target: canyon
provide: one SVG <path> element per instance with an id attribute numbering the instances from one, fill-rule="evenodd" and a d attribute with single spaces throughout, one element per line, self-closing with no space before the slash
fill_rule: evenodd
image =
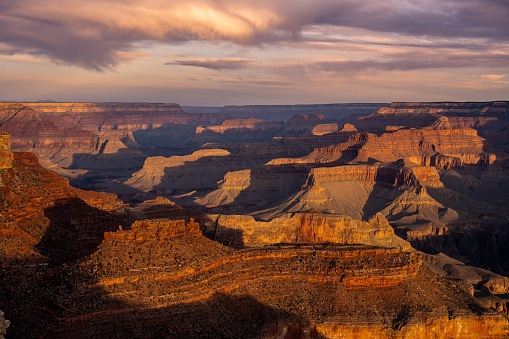
<path id="1" fill-rule="evenodd" d="M 230 106 L 207 113 L 187 113 L 177 104 L 0 103 L 0 133 L 0 308 L 9 322 L 0 317 L 0 335 L 29 338 L 106 337 L 267 338 L 492 338 L 509 336 L 509 163 L 508 150 L 509 102 L 403 103 L 362 105 Z"/>

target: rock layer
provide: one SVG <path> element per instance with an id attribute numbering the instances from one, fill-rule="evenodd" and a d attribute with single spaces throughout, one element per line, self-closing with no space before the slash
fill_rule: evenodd
<path id="1" fill-rule="evenodd" d="M 388 247 L 409 248 L 409 243 L 395 236 L 393 230 L 383 215 L 377 215 L 367 222 L 352 219 L 348 216 L 311 213 L 297 213 L 284 215 L 266 222 L 262 221 L 256 221 L 252 216 L 242 215 L 208 215 L 202 219 L 201 226 L 204 233 L 211 238 L 224 244 L 234 246 L 256 246 L 279 243 L 321 243 L 326 242 L 344 244 L 362 244 Z"/>

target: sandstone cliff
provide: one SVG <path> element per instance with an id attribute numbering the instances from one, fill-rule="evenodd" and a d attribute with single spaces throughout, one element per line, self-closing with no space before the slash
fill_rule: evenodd
<path id="1" fill-rule="evenodd" d="M 347 216 L 315 213 L 298 213 L 294 214 L 287 214 L 269 221 L 256 221 L 252 216 L 242 215 L 209 215 L 203 218 L 201 224 L 203 232 L 211 238 L 224 244 L 236 246 L 256 246 L 279 243 L 320 243 L 324 242 L 344 244 L 362 244 L 388 247 L 409 248 L 408 243 L 394 235 L 394 231 L 385 218 L 380 214 L 367 221 L 354 220 Z"/>
<path id="2" fill-rule="evenodd" d="M 383 130 L 387 125 L 412 127 L 425 126 L 431 123 L 442 116 L 448 117 L 454 126 L 464 128 L 475 128 L 481 133 L 487 133 L 494 132 L 500 129 L 501 123 L 509 118 L 509 102 L 505 101 L 500 101 L 496 102 L 430 102 L 426 103 L 412 102 L 395 102 L 386 107 L 381 107 L 372 114 L 368 116 L 358 118 L 355 124 L 363 130 Z"/>
<path id="3" fill-rule="evenodd" d="M 368 161 L 372 159 L 384 162 L 391 162 L 405 157 L 418 164 L 425 164 L 438 157 L 447 157 L 458 158 L 457 164 L 492 164 L 496 159 L 495 155 L 484 152 L 485 140 L 477 135 L 475 129 L 461 128 L 452 128 L 445 119 L 441 119 L 442 123 L 434 124 L 426 128 L 418 129 L 402 129 L 389 133 L 385 133 L 380 136 L 367 133 L 361 133 L 351 136 L 347 142 L 337 145 L 317 149 L 305 157 L 298 159 L 280 159 L 272 161 L 271 164 L 288 163 L 324 163 L 336 161 Z M 451 128 L 443 128 L 448 125 Z"/>

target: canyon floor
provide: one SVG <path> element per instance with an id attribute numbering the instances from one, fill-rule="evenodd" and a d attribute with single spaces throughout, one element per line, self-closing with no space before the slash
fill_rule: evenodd
<path id="1" fill-rule="evenodd" d="M 0 103 L 0 190 L 0 311 L 0 336 L 26 338 L 170 337 L 174 338 L 366 338 L 506 338 L 509 331 L 509 102 L 354 104 L 278 106 L 229 106 L 200 112 L 200 108 L 185 108 L 176 104 L 116 103 Z"/>

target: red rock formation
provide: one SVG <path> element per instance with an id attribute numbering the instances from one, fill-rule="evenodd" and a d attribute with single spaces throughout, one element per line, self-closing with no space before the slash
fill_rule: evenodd
<path id="1" fill-rule="evenodd" d="M 104 238 L 107 242 L 109 240 L 120 241 L 132 241 L 140 243 L 153 240 L 160 241 L 164 241 L 189 234 L 200 234 L 199 225 L 192 218 L 187 224 L 184 220 L 154 219 L 138 221 L 131 225 L 131 230 L 123 230 L 122 228 L 115 232 L 108 232 L 104 233 Z"/>
<path id="2" fill-rule="evenodd" d="M 347 165 L 335 167 L 325 167 L 315 168 L 311 170 L 307 184 L 308 187 L 324 184 L 324 183 L 341 181 L 348 182 L 361 182 L 367 186 L 384 185 L 391 187 L 404 186 L 417 186 L 424 185 L 434 187 L 442 187 L 438 173 L 434 167 L 426 166 L 399 167 L 383 165 Z"/>
<path id="3" fill-rule="evenodd" d="M 114 197 L 97 193 L 88 193 L 74 189 L 69 186 L 68 180 L 40 166 L 35 156 L 30 153 L 13 152 L 12 168 L 0 169 L 0 239 L 2 243 L 0 247 L 0 260 L 47 260 L 40 255 L 51 256 L 60 251 L 60 246 L 70 246 L 75 248 L 75 252 L 70 256 L 81 255 L 91 250 L 99 243 L 104 231 L 116 228 L 123 221 L 122 217 L 110 216 L 105 212 L 87 205 L 84 201 L 77 197 L 81 195 L 93 205 L 100 206 L 104 210 L 110 210 L 115 206 L 124 205 Z M 35 245 L 41 246 L 39 250 L 35 250 Z"/>
<path id="4" fill-rule="evenodd" d="M 326 163 L 340 160 L 344 162 L 355 161 L 367 162 L 370 158 L 383 162 L 392 162 L 402 158 L 407 158 L 416 163 L 422 165 L 431 164 L 429 158 L 446 157 L 458 159 L 452 165 L 460 166 L 464 164 L 480 164 L 485 165 L 492 164 L 496 159 L 495 155 L 484 152 L 485 140 L 477 135 L 475 129 L 461 128 L 443 128 L 451 125 L 449 125 L 446 117 L 430 127 L 419 129 L 402 129 L 389 133 L 385 133 L 379 136 L 367 133 L 359 133 L 354 135 L 345 143 L 317 149 L 305 157 L 294 159 L 275 159 L 269 164 L 297 163 Z M 439 164 L 441 161 L 432 161 Z"/>
<path id="5" fill-rule="evenodd" d="M 209 215 L 203 218 L 201 224 L 203 232 L 213 239 L 227 245 L 242 246 L 257 246 L 278 243 L 319 243 L 323 242 L 345 244 L 360 244 L 390 247 L 409 248 L 409 244 L 394 235 L 393 229 L 382 215 L 378 215 L 366 222 L 352 219 L 348 216 L 313 213 L 298 213 L 284 215 L 266 222 L 262 221 L 256 221 L 252 216 L 242 215 Z"/>
<path id="6" fill-rule="evenodd" d="M 349 123 L 345 123 L 347 124 L 344 124 L 342 130 L 341 128 L 340 132 L 356 132 L 358 131 L 356 127 L 353 125 Z"/>
<path id="7" fill-rule="evenodd" d="M 441 116 L 447 116 L 454 126 L 464 128 L 475 128 L 479 131 L 483 132 L 493 132 L 500 128 L 500 121 L 504 121 L 508 119 L 509 106 L 509 102 L 499 101 L 501 102 L 432 102 L 428 103 L 408 102 L 396 102 L 392 103 L 387 107 L 382 107 L 369 116 L 358 118 L 356 125 L 364 130 L 383 130 L 387 125 L 412 127 L 425 126 L 433 122 Z"/>
<path id="8" fill-rule="evenodd" d="M 86 175 L 98 177 L 107 170 L 115 169 L 118 176 L 141 167 L 146 156 L 139 150 L 140 146 L 134 142 L 132 131 L 150 130 L 170 126 L 179 126 L 185 124 L 191 124 L 193 128 L 199 124 L 208 124 L 221 122 L 227 116 L 220 114 L 187 114 L 177 104 L 119 103 L 105 103 L 101 104 L 85 103 L 0 103 L 0 129 L 11 133 L 13 149 L 17 151 L 30 151 L 39 156 L 42 164 L 74 180 L 79 180 L 80 176 Z"/>
<path id="9" fill-rule="evenodd" d="M 72 190 L 77 197 L 82 200 L 88 205 L 95 208 L 105 211 L 113 211 L 124 208 L 125 204 L 120 200 L 114 194 L 102 192 L 87 191 L 77 188 L 73 188 Z"/>
<path id="10" fill-rule="evenodd" d="M 335 123 L 332 123 L 328 124 L 321 124 L 314 126 L 311 132 L 314 135 L 322 135 L 332 133 L 338 131 L 338 125 Z M 341 132 L 345 132 L 344 127 L 342 131 L 341 129 Z"/>
<path id="11" fill-rule="evenodd" d="M 112 337 L 121 330 L 122 334 L 152 336 L 198 338 L 203 336 L 236 338 L 254 336 L 273 338 L 291 324 L 316 337 L 356 337 L 356 333 L 376 335 L 382 338 L 399 337 L 425 338 L 431 334 L 443 339 L 453 331 L 460 336 L 507 335 L 507 319 L 484 309 L 458 284 L 439 278 L 423 267 L 418 256 L 400 251 L 361 246 L 342 246 L 322 244 L 308 245 L 281 245 L 238 251 L 228 250 L 198 235 L 189 234 L 160 242 L 149 240 L 142 243 L 126 240 L 106 240 L 88 261 L 79 264 L 80 272 L 94 272 L 97 280 L 78 280 L 74 274 L 63 283 L 72 285 L 71 292 L 54 296 L 51 307 L 41 304 L 31 318 L 41 317 L 47 325 L 35 327 L 39 336 L 86 337 L 94 328 L 94 334 L 103 337 Z M 94 299 L 82 298 L 86 294 Z"/>

